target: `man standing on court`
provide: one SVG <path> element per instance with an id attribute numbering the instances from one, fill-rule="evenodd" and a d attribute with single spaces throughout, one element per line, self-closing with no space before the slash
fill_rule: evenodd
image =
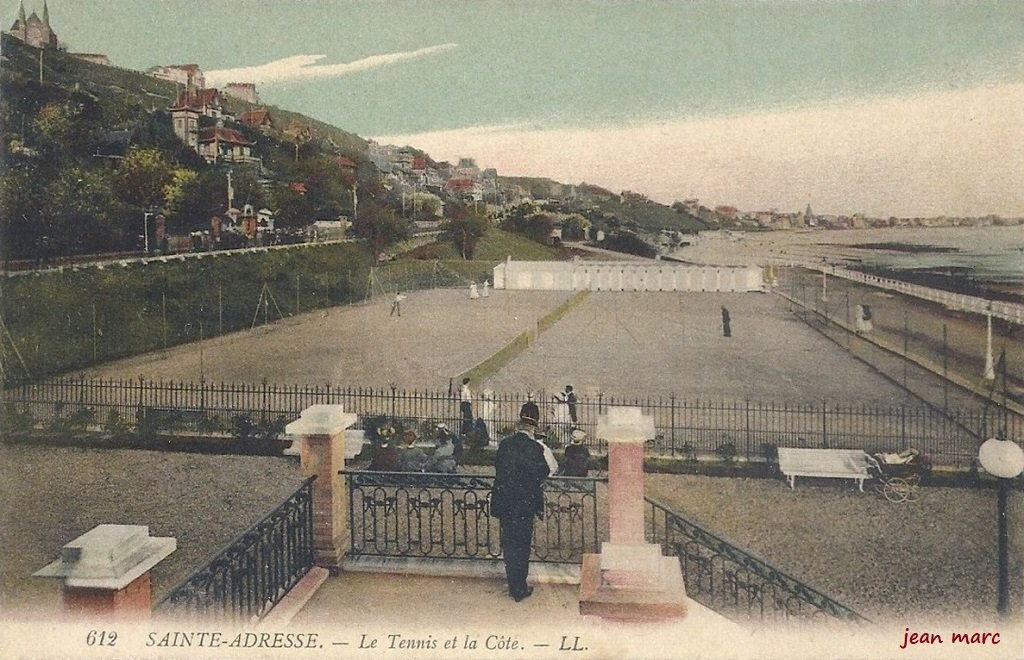
<path id="1" fill-rule="evenodd" d="M 495 478 L 491 496 L 490 513 L 500 520 L 502 550 L 510 596 L 517 602 L 529 597 L 533 591 L 527 581 L 533 533 L 534 517 L 543 517 L 543 497 L 542 484 L 550 473 L 541 444 L 534 437 L 538 420 L 521 415 L 515 434 L 502 439 L 495 460 Z"/>
<path id="2" fill-rule="evenodd" d="M 406 298 L 406 296 L 400 292 L 396 292 L 391 309 L 389 316 L 393 316 L 397 314 L 397 316 L 401 317 L 400 306 L 400 302 Z"/>

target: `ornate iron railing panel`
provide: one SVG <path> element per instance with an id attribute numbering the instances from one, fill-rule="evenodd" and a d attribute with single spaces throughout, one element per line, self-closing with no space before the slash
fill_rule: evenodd
<path id="1" fill-rule="evenodd" d="M 656 501 L 645 498 L 648 505 L 647 525 L 648 539 L 662 546 L 663 550 L 678 557 L 688 596 L 723 615 L 736 620 L 752 619 L 782 622 L 829 619 L 860 623 L 870 623 L 863 616 L 751 554 L 678 515 Z"/>
<path id="2" fill-rule="evenodd" d="M 302 486 L 270 514 L 244 532 L 204 566 L 196 571 L 160 601 L 155 609 L 162 615 L 226 620 L 245 623 L 260 619 L 313 567 L 313 528 L 312 483 L 316 477 L 309 477 Z"/>
<path id="3" fill-rule="evenodd" d="M 490 515 L 489 498 L 495 477 L 487 475 L 344 471 L 348 486 L 351 542 L 350 556 L 365 556 L 474 559 L 497 559 L 501 553 L 499 521 Z M 536 521 L 531 559 L 544 562 L 580 562 L 584 553 L 596 552 L 599 546 L 597 484 L 604 479 L 555 477 L 544 482 L 544 518 Z"/>

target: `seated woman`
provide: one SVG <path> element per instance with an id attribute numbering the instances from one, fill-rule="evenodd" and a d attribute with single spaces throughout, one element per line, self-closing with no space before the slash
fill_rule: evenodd
<path id="1" fill-rule="evenodd" d="M 368 469 L 378 471 L 398 471 L 398 451 L 389 440 L 382 439 L 381 443 L 376 449 Z"/>
<path id="2" fill-rule="evenodd" d="M 571 431 L 571 439 L 570 444 L 566 446 L 564 454 L 564 461 L 559 474 L 563 476 L 585 477 L 588 475 L 590 455 L 588 448 L 582 443 L 586 436 L 585 432 L 581 429 L 576 428 Z"/>
<path id="3" fill-rule="evenodd" d="M 376 470 L 380 472 L 395 472 L 398 468 L 398 451 L 395 447 L 392 441 L 394 434 L 394 429 L 389 426 L 384 426 L 377 429 L 377 439 L 378 443 L 374 450 L 374 457 L 370 459 L 370 466 L 367 470 Z"/>
<path id="4" fill-rule="evenodd" d="M 403 435 L 403 446 L 398 452 L 398 471 L 407 472 L 417 472 L 421 471 L 428 458 L 425 452 L 420 448 L 415 446 L 416 436 L 412 430 L 407 430 Z"/>
<path id="5" fill-rule="evenodd" d="M 455 443 L 448 430 L 446 425 L 442 423 L 438 425 L 438 431 L 436 448 L 434 452 L 426 462 L 423 467 L 423 472 L 451 473 L 455 473 L 457 464 Z"/>

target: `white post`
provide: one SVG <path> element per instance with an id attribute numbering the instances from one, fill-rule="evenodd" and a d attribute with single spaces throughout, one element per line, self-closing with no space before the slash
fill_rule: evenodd
<path id="1" fill-rule="evenodd" d="M 989 303 L 989 307 L 986 313 L 987 320 L 986 349 L 984 373 L 984 380 L 995 380 L 993 352 L 992 351 L 992 322 L 991 303 Z"/>

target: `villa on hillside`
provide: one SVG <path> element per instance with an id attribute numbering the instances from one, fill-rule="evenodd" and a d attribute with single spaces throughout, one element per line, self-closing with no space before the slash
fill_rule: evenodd
<path id="1" fill-rule="evenodd" d="M 247 163 L 259 163 L 259 158 L 252 156 L 251 150 L 252 144 L 239 131 L 218 125 L 200 130 L 197 139 L 198 153 L 209 162 L 221 161 Z"/>
<path id="2" fill-rule="evenodd" d="M 274 130 L 274 123 L 271 114 L 266 109 L 260 109 L 243 112 L 239 119 L 243 123 L 255 128 L 265 133 Z"/>

